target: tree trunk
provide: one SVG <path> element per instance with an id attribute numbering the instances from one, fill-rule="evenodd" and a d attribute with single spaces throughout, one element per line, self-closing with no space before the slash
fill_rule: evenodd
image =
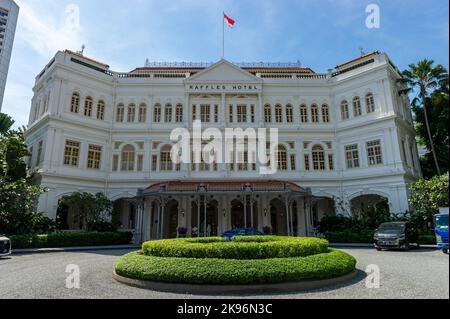
<path id="1" fill-rule="evenodd" d="M 425 122 L 430 143 L 431 149 L 436 167 L 438 175 L 441 175 L 441 171 L 439 166 L 433 140 L 429 123 L 427 110 L 426 103 L 426 92 L 424 84 L 420 84 L 421 89 L 421 93 L 423 101 L 424 114 Z"/>

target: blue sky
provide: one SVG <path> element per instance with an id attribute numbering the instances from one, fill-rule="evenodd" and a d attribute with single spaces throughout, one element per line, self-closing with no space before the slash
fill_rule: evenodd
<path id="1" fill-rule="evenodd" d="M 12 115 L 19 126 L 27 123 L 35 77 L 59 49 L 79 50 L 82 44 L 86 45 L 85 54 L 108 64 L 116 71 L 128 71 L 145 64 L 146 57 L 151 61 L 174 61 L 213 62 L 221 58 L 222 46 L 222 14 L 223 10 L 237 21 L 235 28 L 226 31 L 226 59 L 237 62 L 293 62 L 300 60 L 304 66 L 310 67 L 317 72 L 322 72 L 359 55 L 359 47 L 363 47 L 366 52 L 377 50 L 386 52 L 401 70 L 409 64 L 424 58 L 432 59 L 448 68 L 449 62 L 449 4 L 447 0 L 391 0 L 387 1 L 345 0 L 128 0 L 16 0 L 21 7 L 16 37 L 2 112 Z M 368 29 L 365 22 L 367 17 L 366 6 L 373 3 L 380 6 L 381 29 Z M 79 27 L 71 22 L 79 10 Z"/>

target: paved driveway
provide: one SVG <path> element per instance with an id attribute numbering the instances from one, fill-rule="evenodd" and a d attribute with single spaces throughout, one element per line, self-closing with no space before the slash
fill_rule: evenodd
<path id="1" fill-rule="evenodd" d="M 6 259 L 0 259 L 0 299 L 7 298 L 134 298 L 138 299 L 187 298 L 212 298 L 204 296 L 191 296 L 154 292 L 125 286 L 114 281 L 111 276 L 113 266 L 115 259 L 129 251 L 91 251 L 89 252 L 72 252 L 26 255 L 16 255 Z M 381 273 L 380 289 L 367 289 L 365 275 L 361 274 L 357 279 L 347 285 L 312 292 L 277 295 L 246 296 L 250 298 L 400 298 L 449 298 L 449 256 L 434 250 L 413 250 L 409 252 L 378 252 L 372 249 L 361 248 L 353 249 L 343 249 L 358 258 L 358 269 L 365 271 L 368 265 L 378 265 Z M 66 289 L 66 267 L 69 263 L 79 265 L 81 272 L 80 289 Z M 225 298 L 219 296 L 215 298 Z"/>

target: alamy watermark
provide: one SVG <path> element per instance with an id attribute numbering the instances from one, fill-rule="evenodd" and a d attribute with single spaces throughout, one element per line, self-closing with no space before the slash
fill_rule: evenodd
<path id="1" fill-rule="evenodd" d="M 369 29 L 380 29 L 381 27 L 381 20 L 380 9 L 379 5 L 375 4 L 369 4 L 366 8 L 366 13 L 369 14 L 366 19 L 366 27 Z"/>
<path id="2" fill-rule="evenodd" d="M 369 289 L 379 289 L 380 287 L 380 281 L 381 277 L 380 267 L 377 265 L 371 264 L 373 265 L 368 265 L 366 268 L 366 275 L 367 273 L 366 282 L 366 288 Z"/>
<path id="3" fill-rule="evenodd" d="M 219 128 L 208 128 L 202 131 L 202 121 L 196 120 L 193 124 L 192 134 L 187 128 L 178 128 L 172 131 L 170 138 L 171 141 L 177 143 L 172 147 L 171 154 L 171 159 L 174 164 L 225 164 L 260 164 L 259 173 L 263 175 L 271 175 L 276 173 L 278 168 L 278 159 L 277 152 L 279 145 L 278 128 L 270 128 L 269 140 L 267 137 L 267 129 L 263 128 L 256 129 L 252 128 L 243 129 L 241 128 L 225 128 L 225 137 Z"/>
<path id="4" fill-rule="evenodd" d="M 67 290 L 68 289 L 80 289 L 80 267 L 74 264 L 70 264 L 66 266 L 66 268 L 65 272 L 69 274 L 66 278 L 65 282 Z"/>

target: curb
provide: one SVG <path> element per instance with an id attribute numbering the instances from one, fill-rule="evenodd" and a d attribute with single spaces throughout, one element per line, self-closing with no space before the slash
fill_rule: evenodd
<path id="1" fill-rule="evenodd" d="M 177 284 L 139 280 L 120 276 L 114 270 L 112 277 L 118 282 L 133 287 L 161 292 L 179 294 L 202 295 L 240 295 L 255 294 L 260 295 L 266 293 L 288 293 L 306 291 L 335 286 L 346 283 L 357 277 L 362 272 L 355 270 L 348 274 L 340 277 L 324 280 L 320 280 L 273 284 L 249 285 L 242 286 L 236 285 L 203 285 Z"/>
<path id="2" fill-rule="evenodd" d="M 77 247 L 55 248 L 51 248 L 29 249 L 18 249 L 12 250 L 12 255 L 23 254 L 42 254 L 47 253 L 68 252 L 87 251 L 110 250 L 119 250 L 136 249 L 140 249 L 142 246 L 132 245 L 121 245 L 117 246 L 101 246 Z"/>

